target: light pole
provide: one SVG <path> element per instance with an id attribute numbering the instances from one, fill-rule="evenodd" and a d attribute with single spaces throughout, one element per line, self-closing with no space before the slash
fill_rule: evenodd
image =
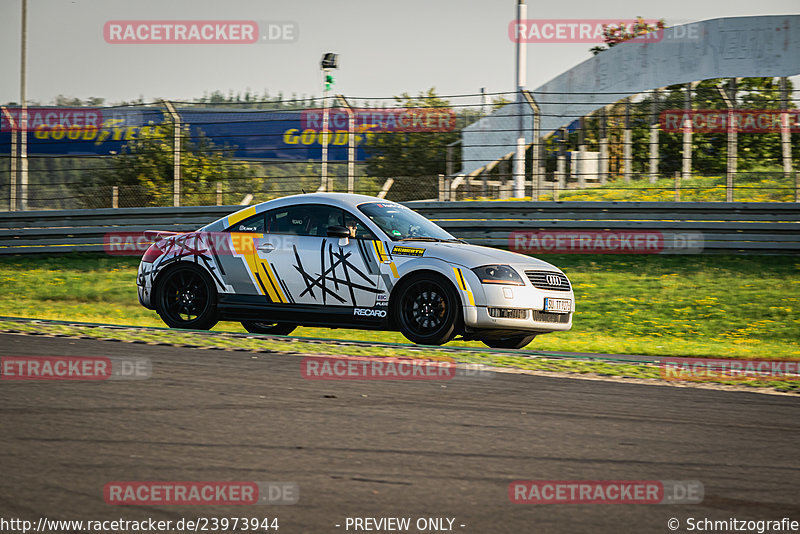
<path id="1" fill-rule="evenodd" d="M 516 96 L 518 119 L 518 133 L 514 163 L 514 196 L 518 198 L 524 197 L 525 193 L 525 123 L 524 118 L 525 98 L 522 92 L 525 88 L 526 82 L 526 59 L 525 48 L 522 42 L 522 37 L 518 30 L 516 36 Z M 524 0 L 518 0 L 517 7 L 517 25 L 522 24 L 527 15 L 527 7 Z"/>
<path id="2" fill-rule="evenodd" d="M 22 211 L 27 210 L 28 196 L 28 165 L 27 156 L 28 114 L 26 88 L 27 39 L 27 0 L 22 0 L 21 29 L 20 88 L 20 96 L 21 104 L 19 125 L 21 134 L 19 167 L 20 181 L 20 192 L 19 207 Z"/>
<path id="3" fill-rule="evenodd" d="M 333 53 L 325 53 L 321 61 L 321 68 L 323 75 L 323 119 L 321 143 L 322 147 L 321 177 L 320 190 L 330 192 L 333 190 L 333 179 L 329 180 L 327 174 L 328 146 L 328 92 L 334 82 L 333 76 L 329 74 L 329 70 L 338 68 L 338 55 Z"/>

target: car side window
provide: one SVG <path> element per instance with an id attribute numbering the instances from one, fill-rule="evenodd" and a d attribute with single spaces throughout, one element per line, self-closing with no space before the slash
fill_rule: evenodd
<path id="1" fill-rule="evenodd" d="M 352 237 L 358 239 L 373 240 L 377 239 L 371 231 L 356 217 L 345 210 L 344 215 L 344 226 L 350 228 Z"/>
<path id="2" fill-rule="evenodd" d="M 328 226 L 343 226 L 343 214 L 340 208 L 323 205 L 298 205 L 272 210 L 266 213 L 265 233 L 305 236 L 311 236 L 326 237 Z"/>
<path id="3" fill-rule="evenodd" d="M 230 226 L 226 231 L 231 232 L 240 232 L 263 233 L 265 224 L 265 218 L 263 213 L 261 213 L 250 217 Z"/>

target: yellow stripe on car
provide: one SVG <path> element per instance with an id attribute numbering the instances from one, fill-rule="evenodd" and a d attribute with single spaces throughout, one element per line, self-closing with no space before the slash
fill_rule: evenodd
<path id="1" fill-rule="evenodd" d="M 379 263 L 383 263 L 384 261 L 383 245 L 381 241 L 373 240 L 373 246 L 375 250 L 377 258 Z"/>
<path id="2" fill-rule="evenodd" d="M 469 302 L 471 306 L 475 306 L 473 293 L 469 290 L 460 268 L 454 268 L 453 268 L 457 282 L 461 290 L 462 290 L 466 293 Z"/>
<path id="3" fill-rule="evenodd" d="M 279 281 L 277 277 L 274 273 L 269 262 L 264 261 L 261 263 L 262 267 L 266 273 L 270 283 L 271 283 L 272 287 L 276 293 L 278 298 L 281 303 L 288 303 L 288 300 L 284 294 L 281 288 Z"/>
<path id="4" fill-rule="evenodd" d="M 239 212 L 235 213 L 231 215 L 227 218 L 227 226 L 229 227 L 234 224 L 246 218 L 256 214 L 256 206 L 252 206 Z"/>

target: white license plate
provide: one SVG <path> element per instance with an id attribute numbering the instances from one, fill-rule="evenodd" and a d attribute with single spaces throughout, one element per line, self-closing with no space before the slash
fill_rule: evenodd
<path id="1" fill-rule="evenodd" d="M 571 299 L 544 298 L 544 311 L 548 312 L 563 313 L 567 313 L 571 312 L 572 303 Z"/>

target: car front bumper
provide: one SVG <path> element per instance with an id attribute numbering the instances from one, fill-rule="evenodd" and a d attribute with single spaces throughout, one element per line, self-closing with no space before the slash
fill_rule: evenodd
<path id="1" fill-rule="evenodd" d="M 535 332 L 539 333 L 570 330 L 575 309 L 575 300 L 573 291 L 555 291 L 541 290 L 526 284 L 525 286 L 483 285 L 484 301 L 472 306 L 464 306 L 464 323 L 468 330 L 515 330 Z M 545 312 L 545 302 L 546 298 L 570 300 L 571 304 L 569 313 Z"/>

